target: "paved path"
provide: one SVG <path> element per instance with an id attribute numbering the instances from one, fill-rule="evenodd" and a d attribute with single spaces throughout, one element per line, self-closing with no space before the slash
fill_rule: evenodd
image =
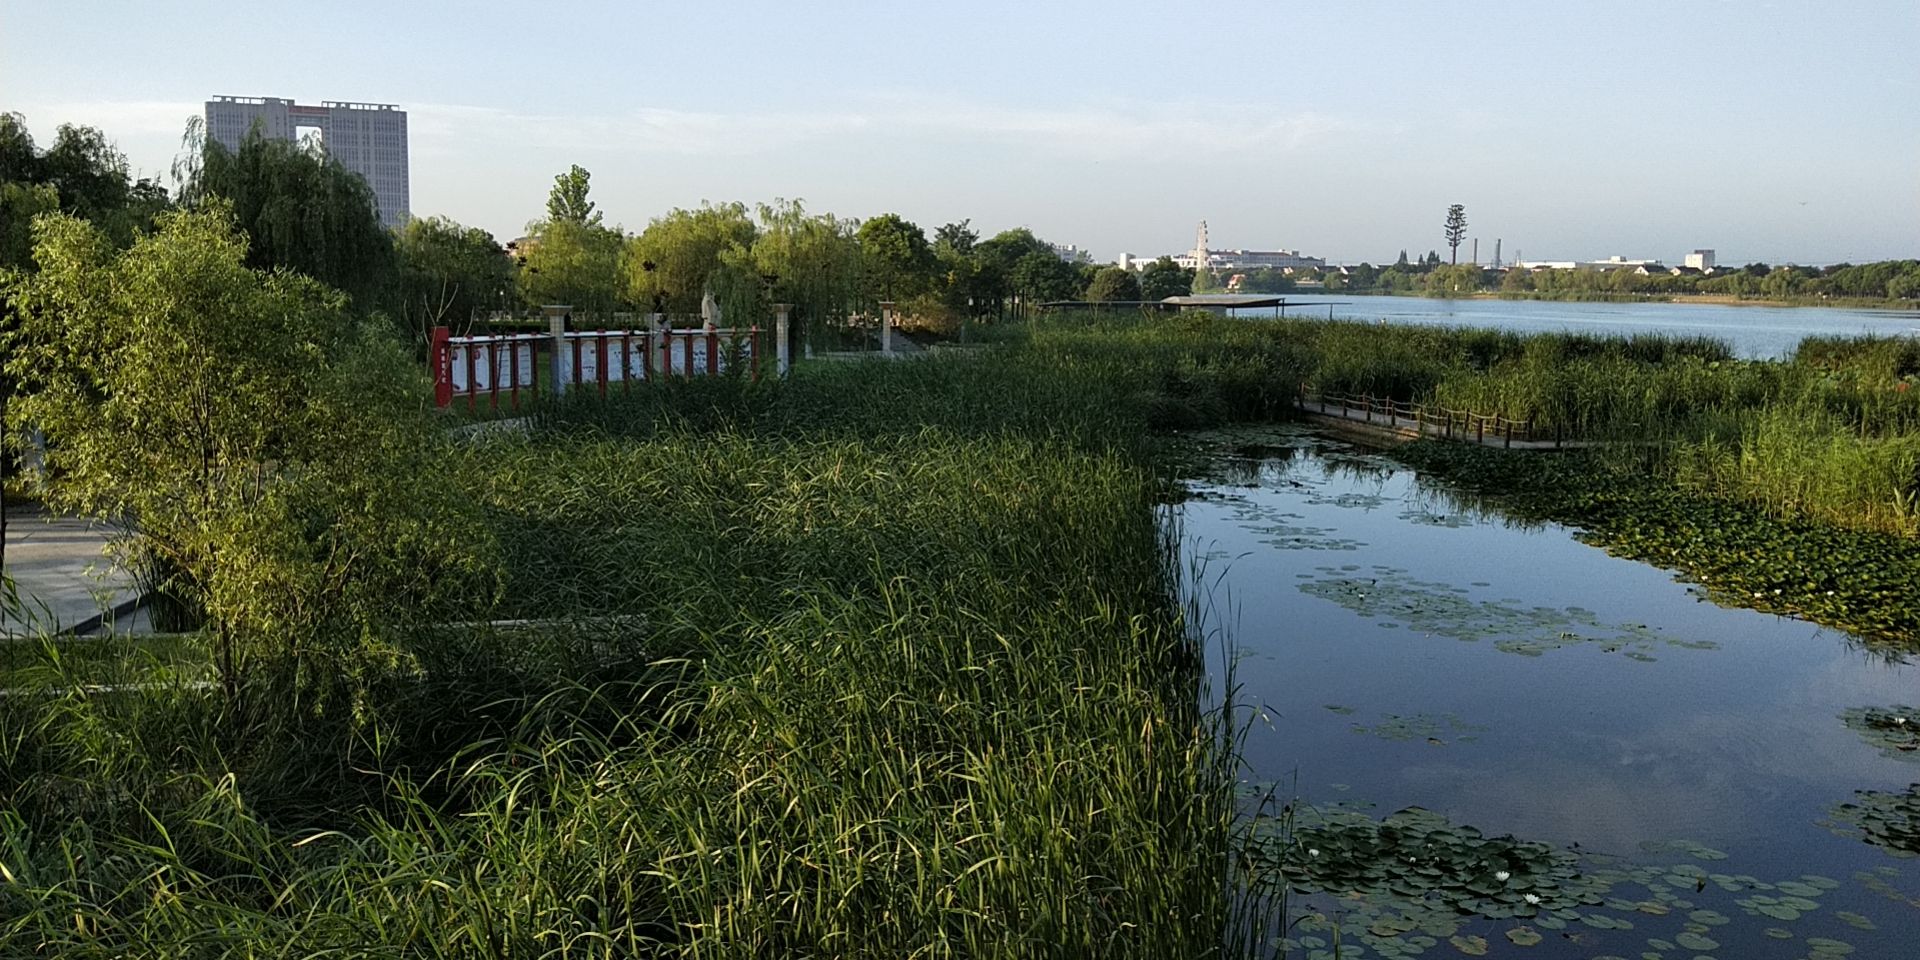
<path id="1" fill-rule="evenodd" d="M 114 566 L 103 550 L 113 532 L 112 528 L 73 518 L 49 518 L 36 509 L 7 509 L 4 575 L 14 582 L 22 610 L 0 610 L 0 635 L 29 635 L 71 628 L 137 596 L 131 576 Z M 140 632 L 148 630 L 143 610 L 128 621 L 117 624 L 117 630 Z"/>

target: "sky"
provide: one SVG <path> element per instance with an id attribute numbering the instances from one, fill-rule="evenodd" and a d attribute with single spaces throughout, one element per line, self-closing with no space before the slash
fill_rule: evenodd
<path id="1" fill-rule="evenodd" d="M 1499 237 L 1506 259 L 1682 258 L 1693 247 L 1716 248 L 1721 262 L 1822 263 L 1920 256 L 1920 2 L 1906 0 L 1583 2 L 1135 2 L 801 3 L 367 2 L 0 0 L 0 110 L 20 112 L 43 146 L 63 121 L 101 127 L 142 174 L 166 176 L 186 121 L 213 94 L 397 103 L 409 112 L 413 214 L 442 214 L 510 240 L 541 214 L 554 175 L 580 163 L 608 220 L 636 231 L 667 210 L 708 201 L 802 199 L 809 210 L 863 218 L 894 211 L 928 229 L 967 217 L 985 236 L 1016 225 L 1106 259 L 1187 251 L 1203 218 L 1215 248 L 1293 248 L 1344 263 L 1440 250 L 1446 205 L 1461 202 L 1485 262 Z"/>

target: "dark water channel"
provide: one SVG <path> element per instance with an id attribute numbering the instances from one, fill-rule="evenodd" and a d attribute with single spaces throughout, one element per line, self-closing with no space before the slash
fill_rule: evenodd
<path id="1" fill-rule="evenodd" d="M 1236 641 L 1238 698 L 1259 713 L 1245 746 L 1253 786 L 1301 805 L 1289 828 L 1270 822 L 1261 860 L 1317 893 L 1292 898 L 1289 956 L 1330 956 L 1337 926 L 1342 957 L 1487 956 L 1597 958 L 1920 957 L 1920 787 L 1920 734 L 1903 722 L 1920 702 L 1920 670 L 1814 625 L 1711 603 L 1669 571 L 1609 556 L 1556 525 L 1525 527 L 1451 496 L 1446 489 L 1374 454 L 1297 429 L 1267 428 L 1224 437 L 1222 455 L 1179 510 L 1185 543 L 1217 622 Z"/>

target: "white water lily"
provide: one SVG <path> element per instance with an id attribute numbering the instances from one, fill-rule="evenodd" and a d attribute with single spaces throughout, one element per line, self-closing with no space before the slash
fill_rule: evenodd
<path id="1" fill-rule="evenodd" d="M 1526 903 L 1530 905 L 1536 905 L 1540 903 L 1541 899 L 1537 894 L 1531 893 L 1526 893 L 1523 898 Z"/>
<path id="2" fill-rule="evenodd" d="M 1306 851 L 1310 857 L 1317 857 L 1320 855 L 1320 851 L 1316 848 L 1310 848 Z"/>
<path id="3" fill-rule="evenodd" d="M 1503 870 L 1496 872 L 1494 875 L 1496 879 L 1504 883 L 1510 878 L 1510 872 Z"/>

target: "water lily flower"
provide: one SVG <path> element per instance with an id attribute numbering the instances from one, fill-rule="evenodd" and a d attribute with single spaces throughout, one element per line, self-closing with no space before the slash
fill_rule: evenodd
<path id="1" fill-rule="evenodd" d="M 1537 894 L 1531 893 L 1526 893 L 1523 898 L 1526 903 L 1530 905 L 1537 905 L 1541 902 L 1541 898 Z"/>
<path id="2" fill-rule="evenodd" d="M 1320 851 L 1316 848 L 1309 848 L 1307 852 L 1310 857 L 1317 857 L 1320 855 Z"/>
<path id="3" fill-rule="evenodd" d="M 1510 878 L 1510 872 L 1503 870 L 1496 872 L 1494 875 L 1496 879 L 1504 883 Z"/>

